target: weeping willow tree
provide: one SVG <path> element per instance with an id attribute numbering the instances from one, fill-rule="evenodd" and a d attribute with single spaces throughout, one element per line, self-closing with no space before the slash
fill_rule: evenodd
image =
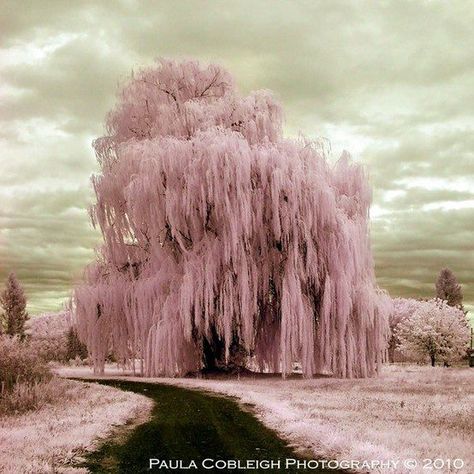
<path id="1" fill-rule="evenodd" d="M 332 167 L 316 144 L 282 138 L 282 110 L 269 91 L 256 91 L 245 97 L 240 96 L 229 73 L 215 65 L 204 67 L 195 61 L 159 60 L 154 66 L 136 73 L 120 92 L 116 106 L 107 116 L 106 135 L 93 142 L 101 172 L 92 178 L 97 201 L 91 209 L 92 223 L 100 228 L 104 242 L 94 263 L 86 269 L 84 281 L 75 289 L 74 303 L 79 335 L 86 342 L 96 370 L 101 373 L 109 350 L 121 361 L 142 360 L 142 374 L 172 376 L 249 361 L 255 369 L 288 374 L 298 360 L 306 377 L 325 371 L 344 377 L 364 377 L 376 374 L 386 343 L 387 322 L 385 300 L 376 289 L 368 229 L 368 213 L 372 194 L 363 169 L 344 156 Z"/>

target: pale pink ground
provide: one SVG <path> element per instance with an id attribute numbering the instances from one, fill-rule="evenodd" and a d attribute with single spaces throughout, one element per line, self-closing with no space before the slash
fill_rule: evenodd
<path id="1" fill-rule="evenodd" d="M 185 387 L 203 389 L 236 397 L 243 403 L 252 404 L 257 415 L 263 423 L 276 431 L 298 449 L 309 449 L 316 458 L 347 460 L 381 460 L 414 458 L 420 461 L 426 458 L 463 459 L 466 468 L 455 472 L 474 473 L 474 437 L 471 423 L 474 418 L 474 369 L 387 366 L 378 378 L 352 380 L 336 379 L 284 380 L 280 378 L 230 379 L 231 380 L 142 378 L 137 380 L 174 384 Z M 64 375 L 90 375 L 90 368 L 63 370 Z M 110 368 L 106 373 L 115 378 L 124 373 Z M 408 472 L 401 468 L 384 472 Z M 409 472 L 423 472 L 419 469 Z"/>
<path id="2" fill-rule="evenodd" d="M 64 381 L 67 385 L 67 391 L 57 404 L 43 407 L 42 409 L 19 416 L 0 417 L 0 472 L 6 474 L 35 473 L 71 473 L 88 472 L 84 469 L 74 467 L 85 452 L 95 448 L 100 439 L 109 435 L 113 427 L 124 424 L 138 415 L 142 418 L 148 414 L 152 405 L 151 400 L 143 396 L 96 384 L 88 384 L 72 381 Z"/>

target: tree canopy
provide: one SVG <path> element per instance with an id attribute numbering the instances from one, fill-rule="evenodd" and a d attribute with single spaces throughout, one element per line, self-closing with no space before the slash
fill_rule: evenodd
<path id="1" fill-rule="evenodd" d="M 319 145 L 303 139 L 292 140 L 282 137 L 282 109 L 269 90 L 240 96 L 229 73 L 217 65 L 202 66 L 196 61 L 161 60 L 136 74 L 120 91 L 116 105 L 107 117 L 106 135 L 93 142 L 101 172 L 92 178 L 96 201 L 91 210 L 92 221 L 102 232 L 104 244 L 98 251 L 97 260 L 86 269 L 84 282 L 75 289 L 74 302 L 79 334 L 86 343 L 99 372 L 111 347 L 120 361 L 141 359 L 146 375 L 175 375 L 231 363 L 240 354 L 257 369 L 290 374 L 295 360 L 301 363 L 305 377 L 324 370 L 345 377 L 373 376 L 386 346 L 388 299 L 376 288 L 368 227 L 371 190 L 364 169 L 344 154 L 335 165 L 330 165 Z"/>
<path id="2" fill-rule="evenodd" d="M 461 285 L 458 282 L 456 277 L 452 271 L 448 268 L 445 268 L 440 271 L 436 283 L 436 297 L 440 299 L 445 300 L 451 306 L 457 307 L 462 309 L 462 305 L 463 297 Z"/>
<path id="3" fill-rule="evenodd" d="M 446 301 L 436 299 L 428 301 L 420 301 L 417 308 L 412 315 L 399 323 L 395 331 L 398 339 L 398 346 L 400 350 L 418 360 L 422 361 L 429 358 L 433 367 L 438 360 L 446 364 L 465 355 L 470 338 L 470 328 L 464 313 L 459 309 L 448 305 Z"/>

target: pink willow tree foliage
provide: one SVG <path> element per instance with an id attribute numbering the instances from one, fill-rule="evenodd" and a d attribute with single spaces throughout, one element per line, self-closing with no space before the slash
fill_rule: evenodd
<path id="1" fill-rule="evenodd" d="M 375 374 L 387 341 L 386 298 L 375 288 L 373 265 L 368 232 L 368 211 L 372 194 L 363 170 L 344 156 L 332 168 L 312 143 L 282 138 L 282 110 L 268 91 L 257 91 L 244 98 L 237 93 L 232 77 L 218 65 L 204 67 L 194 61 L 159 60 L 155 66 L 138 72 L 122 90 L 117 104 L 107 117 L 107 135 L 93 142 L 102 172 L 92 179 L 97 201 L 91 211 L 93 223 L 101 228 L 104 240 L 96 262 L 86 270 L 85 282 L 75 289 L 75 309 L 80 337 L 86 341 L 97 371 L 103 371 L 104 361 L 110 349 L 123 361 L 141 357 L 146 375 L 178 375 L 229 362 L 234 354 L 243 351 L 259 369 L 291 374 L 293 361 L 300 361 L 306 377 L 325 370 L 344 377 L 363 377 Z"/>

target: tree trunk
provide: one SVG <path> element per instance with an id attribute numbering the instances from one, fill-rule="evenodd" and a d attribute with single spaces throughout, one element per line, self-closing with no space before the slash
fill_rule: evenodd
<path id="1" fill-rule="evenodd" d="M 223 342 L 220 340 L 214 327 L 211 327 L 211 333 L 210 338 L 204 338 L 203 343 L 203 363 L 205 371 L 216 371 L 220 365 L 219 362 L 222 358 L 223 352 Z"/>
<path id="2" fill-rule="evenodd" d="M 435 359 L 435 355 L 430 355 L 431 359 L 431 366 L 434 367 L 435 365 L 436 360 Z"/>
<path id="3" fill-rule="evenodd" d="M 245 358 L 246 354 L 244 350 L 240 345 L 236 336 L 234 335 L 233 341 L 230 347 L 229 354 L 229 360 L 225 362 L 225 352 L 224 341 L 219 338 L 214 328 L 211 328 L 211 335 L 210 340 L 204 337 L 203 344 L 203 372 L 239 372 L 245 369 Z"/>

